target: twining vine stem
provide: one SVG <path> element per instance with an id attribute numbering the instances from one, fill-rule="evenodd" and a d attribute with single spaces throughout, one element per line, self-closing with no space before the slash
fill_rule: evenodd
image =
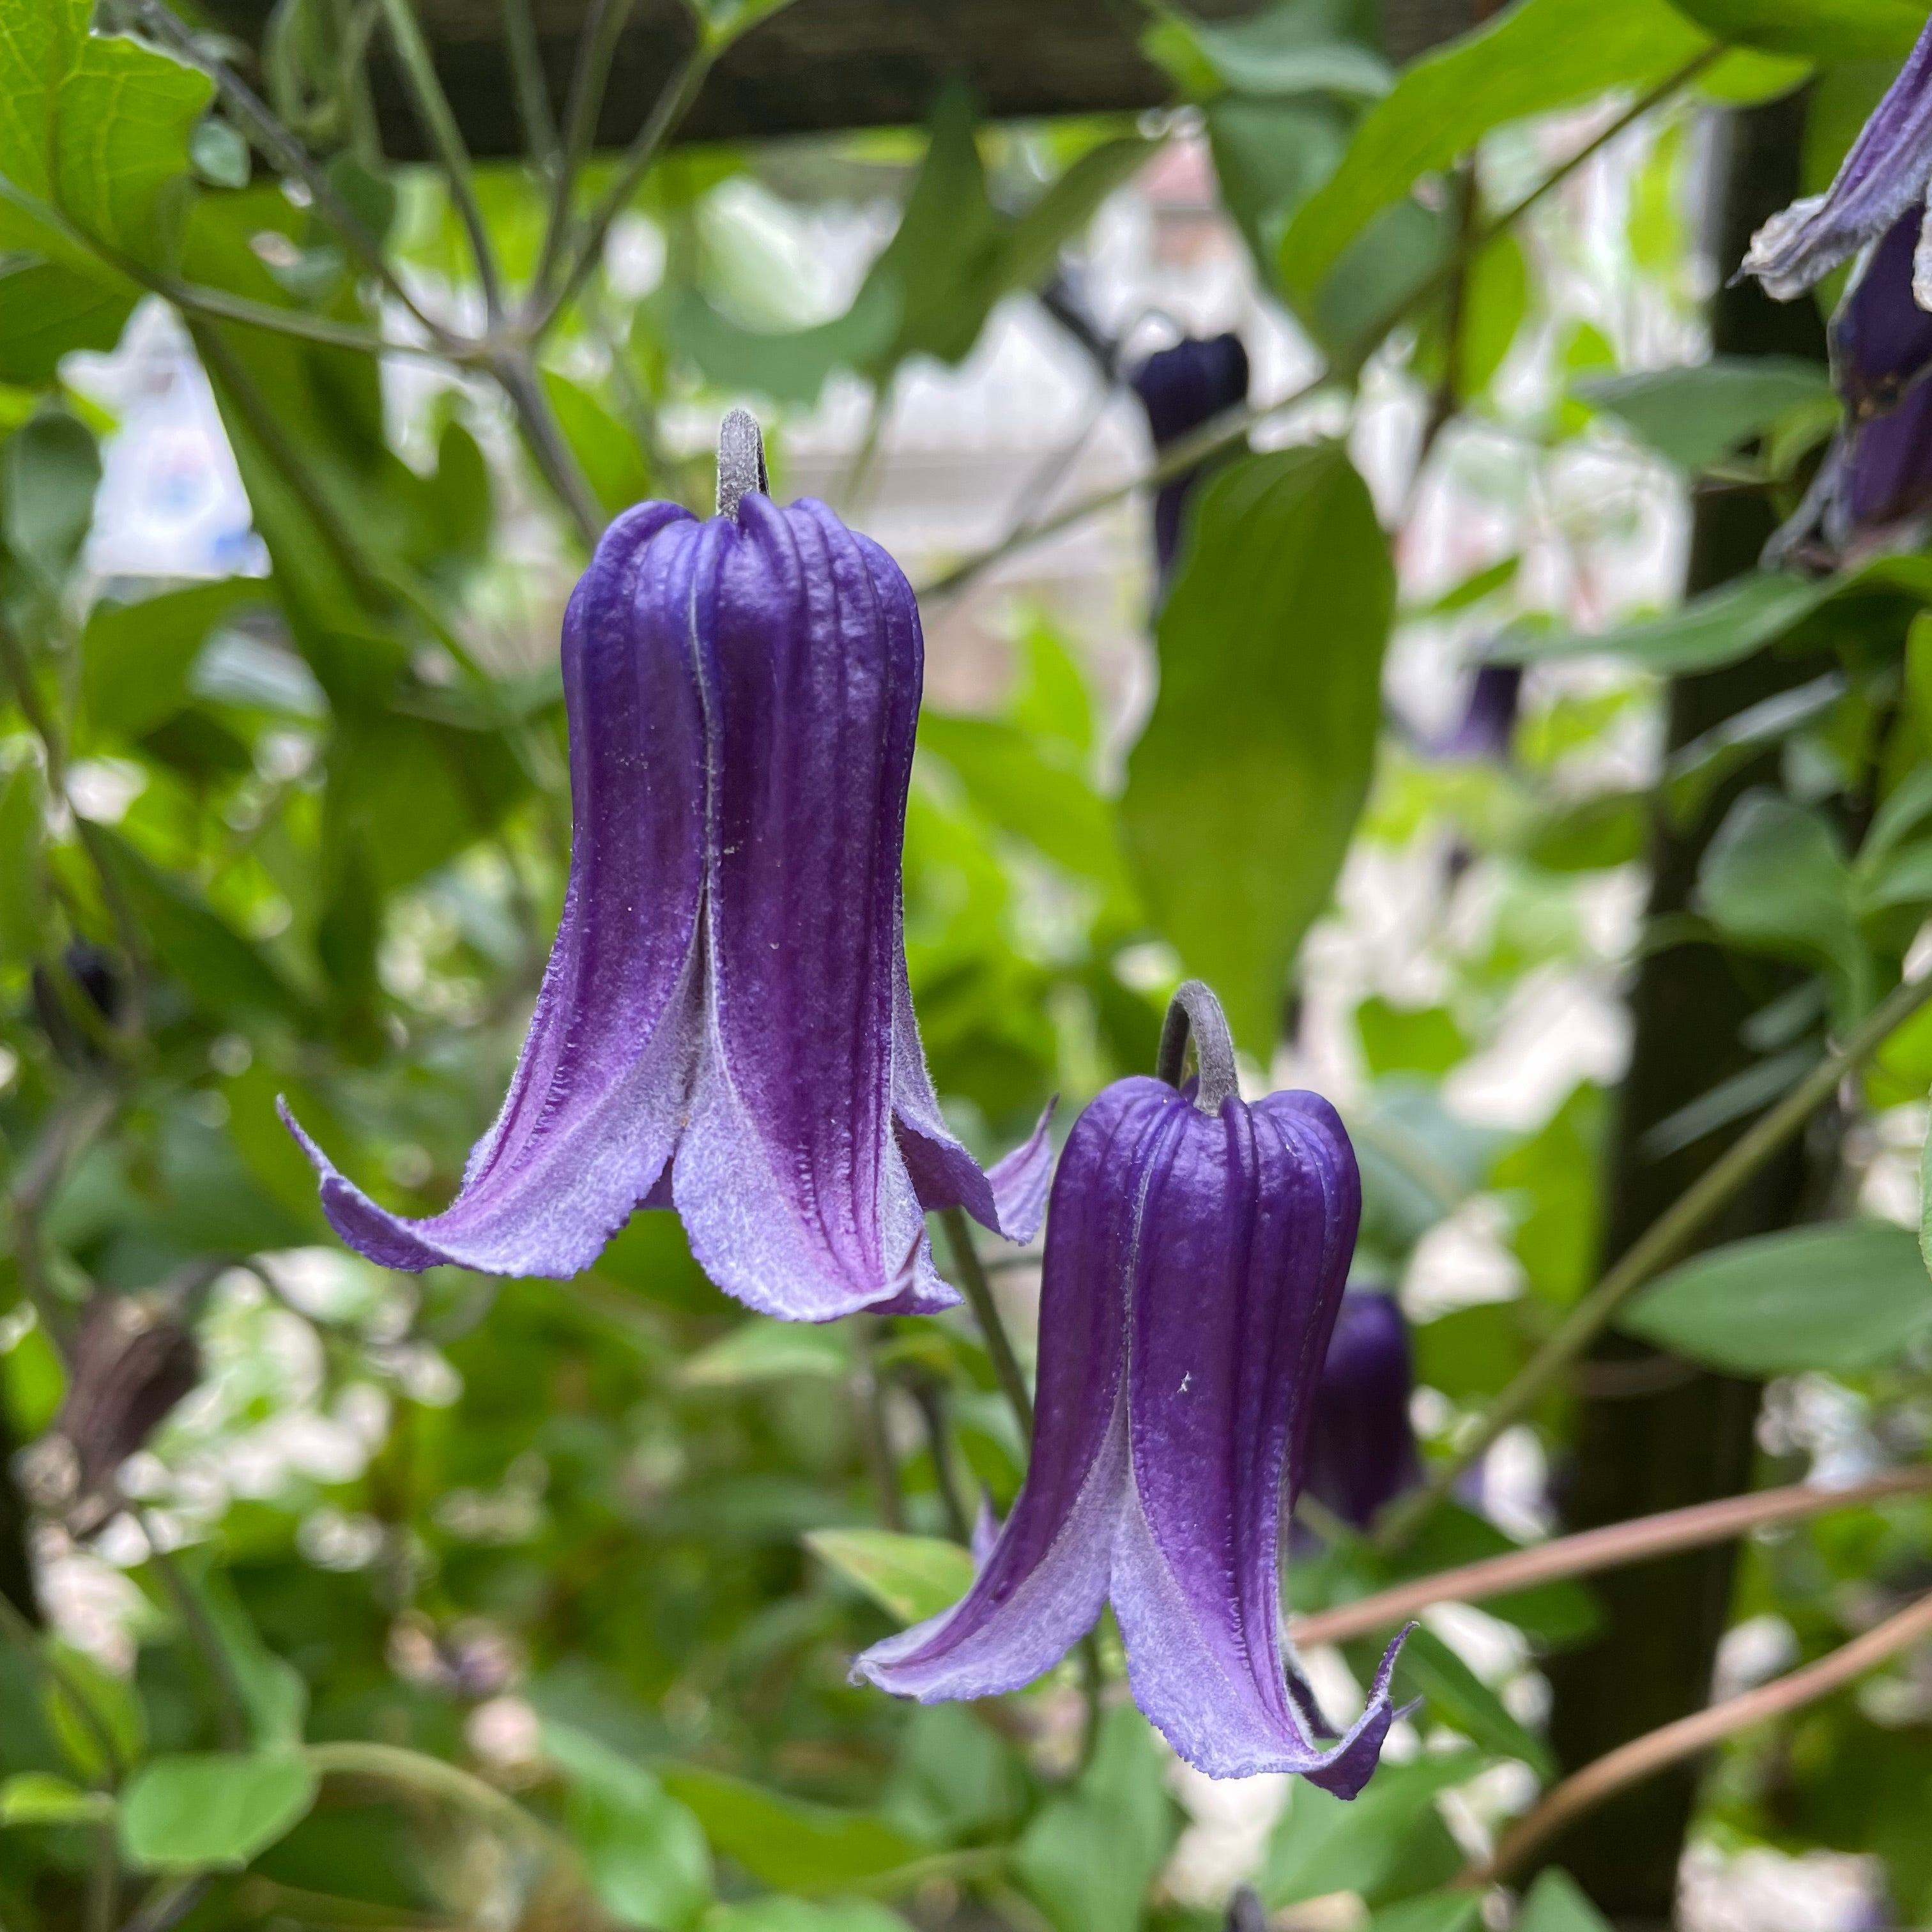
<path id="1" fill-rule="evenodd" d="M 1752 1530 L 1932 1490 L 1932 1466 L 1900 1469 L 1850 1488 L 1830 1490 L 1802 1484 L 1708 1502 L 1614 1524 L 1420 1577 L 1338 1606 L 1294 1618 L 1291 1631 L 1298 1644 L 1342 1642 L 1402 1623 L 1424 1609 L 1444 1602 L 1474 1603 L 1554 1580 L 1593 1574 L 1744 1534 Z"/>
<path id="2" fill-rule="evenodd" d="M 1932 1635 L 1932 1592 L 1928 1592 L 1881 1624 L 1804 1669 L 1640 1736 L 1599 1758 L 1556 1786 L 1536 1807 L 1504 1834 L 1492 1858 L 1470 1868 L 1456 1882 L 1465 1888 L 1484 1887 L 1504 1877 L 1546 1840 L 1612 1795 L 1746 1728 L 1820 1699 L 1897 1653 Z"/>
<path id="3" fill-rule="evenodd" d="M 1802 1129 L 1815 1109 L 1899 1027 L 1932 998 L 1932 972 L 1896 988 L 1847 1041 L 1763 1115 L 1663 1214 L 1578 1303 L 1515 1377 L 1489 1405 L 1448 1457 L 1435 1464 L 1425 1484 L 1390 1507 L 1376 1529 L 1374 1542 L 1384 1551 L 1400 1548 L 1450 1492 L 1456 1479 L 1508 1428 L 1527 1414 L 1640 1288 L 1680 1254 L 1699 1232 L 1759 1169 Z"/>

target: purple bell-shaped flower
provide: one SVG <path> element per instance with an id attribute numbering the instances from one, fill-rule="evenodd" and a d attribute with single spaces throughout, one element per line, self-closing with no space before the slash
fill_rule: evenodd
<path id="1" fill-rule="evenodd" d="M 700 1266 L 726 1292 L 776 1316 L 822 1321 L 867 1306 L 929 1311 L 959 1300 L 934 1271 L 922 1218 L 928 1208 L 961 1207 L 988 1228 L 1023 1241 L 1038 1228 L 1050 1162 L 1044 1122 L 1028 1145 L 984 1174 L 944 1125 L 926 1066 L 910 996 L 902 940 L 900 859 L 923 660 L 914 592 L 887 554 L 810 499 L 781 509 L 769 500 L 758 425 L 734 410 L 721 435 L 718 514 L 702 521 L 674 503 L 641 503 L 610 525 L 570 601 L 562 640 L 574 826 L 563 915 L 520 1059 L 497 1120 L 472 1150 L 456 1202 L 436 1216 L 413 1220 L 385 1210 L 344 1178 L 290 1120 L 321 1177 L 323 1208 L 343 1239 L 380 1264 L 412 1270 L 448 1262 L 495 1274 L 567 1276 L 589 1264 L 636 1205 L 676 1206 Z"/>
<path id="2" fill-rule="evenodd" d="M 1420 1482 L 1421 1467 L 1408 1410 L 1414 1380 L 1410 1339 L 1400 1304 L 1393 1295 L 1376 1290 L 1354 1290 L 1342 1298 L 1316 1392 L 1303 1483 L 1306 1493 L 1350 1526 L 1366 1530 L 1384 1504 Z"/>
<path id="3" fill-rule="evenodd" d="M 1148 357 L 1132 374 L 1130 380 L 1143 406 L 1157 452 L 1246 401 L 1249 392 L 1250 363 L 1240 336 L 1228 332 L 1210 339 L 1186 339 Z M 1154 520 L 1158 581 L 1165 586 L 1177 557 L 1186 500 L 1199 476 L 1197 467 L 1161 484 L 1155 500 Z"/>
<path id="4" fill-rule="evenodd" d="M 1328 1102 L 1310 1093 L 1277 1093 L 1250 1106 L 1238 1096 L 1227 1025 L 1208 989 L 1192 982 L 1178 995 L 1161 1055 L 1166 1078 L 1128 1078 L 1105 1089 L 1074 1126 L 1053 1185 L 1044 1261 L 1036 1426 L 1031 1462 L 1012 1512 L 965 1597 L 952 1608 L 867 1650 L 854 1675 L 923 1702 L 982 1697 L 1015 1689 L 1052 1666 L 1112 1604 L 1123 1636 L 1134 1700 L 1183 1758 L 1214 1778 L 1292 1771 L 1350 1797 L 1372 1773 L 1390 1721 L 1391 1645 L 1360 1719 L 1334 1742 L 1306 1687 L 1284 1658 L 1279 1600 L 1278 1542 L 1284 1484 L 1291 1498 L 1302 1478 L 1314 1396 L 1352 1251 L 1360 1211 L 1360 1178 L 1346 1132 Z M 1201 1069 L 1198 1084 L 1175 1085 L 1190 1023 Z"/>

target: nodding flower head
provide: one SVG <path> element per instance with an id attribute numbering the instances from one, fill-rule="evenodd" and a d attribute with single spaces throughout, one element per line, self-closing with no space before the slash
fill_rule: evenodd
<path id="1" fill-rule="evenodd" d="M 902 933 L 901 856 L 923 652 L 914 592 L 890 556 L 817 501 L 771 502 L 756 423 L 734 411 L 722 434 L 718 515 L 702 520 L 671 502 L 643 502 L 613 522 L 569 602 L 562 641 L 574 826 L 563 915 L 519 1064 L 497 1120 L 472 1150 L 456 1201 L 437 1216 L 413 1220 L 379 1208 L 290 1123 L 321 1174 L 324 1210 L 346 1242 L 382 1265 L 417 1270 L 446 1262 L 496 1274 L 566 1276 L 588 1265 L 636 1205 L 676 1206 L 700 1266 L 728 1293 L 776 1316 L 820 1321 L 867 1306 L 930 1310 L 958 1299 L 934 1271 L 923 1226 L 927 1208 L 959 1206 L 996 1232 L 1028 1239 L 1043 1210 L 1049 1154 L 1044 1132 L 986 1174 L 945 1127 L 926 1070 L 909 992 Z"/>
<path id="2" fill-rule="evenodd" d="M 1187 339 L 1149 357 L 1133 370 L 1130 380 L 1144 411 L 1157 452 L 1246 401 L 1250 383 L 1250 360 L 1239 336 L 1228 333 L 1206 339 Z M 1176 560 L 1186 501 L 1200 473 L 1197 466 L 1161 484 L 1154 506 L 1154 534 L 1159 580 L 1164 586 Z"/>
<path id="3" fill-rule="evenodd" d="M 1768 220 L 1753 237 L 1738 274 L 1756 278 L 1774 298 L 1788 301 L 1810 289 L 1830 271 L 1882 236 L 1903 218 L 1909 218 L 1913 268 L 1910 283 L 1918 307 L 1932 311 L 1932 236 L 1928 236 L 1924 203 L 1932 178 L 1932 20 L 1928 22 L 1906 64 L 1870 116 L 1826 192 L 1798 200 Z"/>
<path id="4" fill-rule="evenodd" d="M 1367 1529 L 1384 1504 L 1420 1482 L 1421 1468 L 1408 1411 L 1413 1384 L 1412 1352 L 1406 1322 L 1394 1295 L 1374 1290 L 1353 1290 L 1343 1297 L 1321 1375 L 1310 1434 L 1304 1486 L 1311 1497 L 1356 1528 Z"/>
<path id="5" fill-rule="evenodd" d="M 1052 1666 L 1112 1604 L 1124 1639 L 1133 1698 L 1182 1757 L 1213 1778 L 1293 1771 L 1348 1797 L 1372 1773 L 1389 1724 L 1392 1645 L 1361 1718 L 1336 1739 L 1281 1644 L 1277 1552 L 1282 1498 L 1302 1480 L 1313 1403 L 1360 1218 L 1358 1171 L 1334 1108 L 1311 1093 L 1278 1093 L 1250 1106 L 1236 1092 L 1226 1022 L 1207 989 L 1192 982 L 1178 998 L 1198 1040 L 1198 1082 L 1132 1077 L 1105 1089 L 1074 1126 L 1052 1188 L 1044 1261 L 1035 1439 L 1028 1475 L 1011 1515 L 958 1604 L 862 1654 L 854 1674 L 922 1701 L 976 1698 L 1015 1689 Z M 1178 1079 L 1180 1047 L 1162 1057 Z"/>

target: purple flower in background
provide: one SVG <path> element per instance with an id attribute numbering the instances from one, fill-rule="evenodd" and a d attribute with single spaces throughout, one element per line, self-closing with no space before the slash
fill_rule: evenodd
<path id="1" fill-rule="evenodd" d="M 825 1320 L 866 1306 L 928 1311 L 959 1299 L 932 1269 L 924 1210 L 956 1205 L 1012 1239 L 1030 1239 L 1042 1215 L 1049 1159 L 1044 1129 L 987 1175 L 946 1129 L 927 1073 L 909 994 L 902 936 L 901 856 L 923 652 L 914 593 L 887 554 L 809 499 L 780 509 L 769 500 L 757 424 L 734 410 L 720 436 L 719 514 L 702 522 L 675 504 L 642 503 L 611 524 L 569 603 L 562 644 L 575 826 L 562 918 L 520 1062 L 497 1120 L 472 1152 L 455 1203 L 426 1220 L 388 1213 L 346 1180 L 290 1120 L 321 1177 L 323 1208 L 342 1238 L 380 1264 L 414 1270 L 449 1262 L 490 1273 L 566 1276 L 588 1265 L 637 1204 L 676 1207 L 698 1262 L 718 1286 L 753 1307 L 788 1318 Z"/>
<path id="2" fill-rule="evenodd" d="M 1205 340 L 1189 339 L 1151 356 L 1133 371 L 1130 380 L 1145 412 L 1156 452 L 1201 428 L 1216 417 L 1246 401 L 1249 393 L 1250 368 L 1246 352 L 1239 337 L 1230 332 Z M 1200 475 L 1197 467 L 1161 484 L 1154 507 L 1154 534 L 1159 580 L 1164 586 L 1175 562 L 1186 496 Z"/>
<path id="3" fill-rule="evenodd" d="M 1358 1290 L 1343 1296 L 1322 1372 L 1308 1439 L 1303 1487 L 1309 1495 L 1352 1526 L 1366 1530 L 1385 1504 L 1420 1482 L 1422 1470 L 1408 1412 L 1413 1383 L 1410 1341 L 1405 1319 L 1394 1296 L 1380 1291 Z"/>
<path id="4" fill-rule="evenodd" d="M 1463 716 L 1457 724 L 1438 740 L 1432 749 L 1442 758 L 1502 762 L 1509 757 L 1517 716 L 1523 671 L 1520 665 L 1496 664 L 1483 665 L 1478 670 Z"/>
<path id="5" fill-rule="evenodd" d="M 1766 562 L 1832 569 L 1868 550 L 1916 539 L 1911 526 L 1932 505 L 1932 316 L 1914 299 L 1912 264 L 1922 218 L 1916 208 L 1894 223 L 1868 259 L 1832 320 L 1830 334 L 1834 378 L 1846 413 L 1802 504 L 1767 545 Z"/>
<path id="6" fill-rule="evenodd" d="M 1932 310 L 1932 238 L 1928 238 L 1924 206 L 1932 178 L 1932 20 L 1928 22 L 1909 59 L 1869 118 L 1825 194 L 1801 198 L 1768 220 L 1754 235 L 1738 273 L 1756 277 L 1767 292 L 1780 301 L 1792 299 L 1910 214 L 1913 292 L 1919 307 Z"/>
<path id="7" fill-rule="evenodd" d="M 1353 1247 L 1360 1210 L 1360 1180 L 1349 1142 L 1332 1107 L 1314 1094 L 1282 1092 L 1250 1107 L 1238 1097 L 1225 1020 L 1205 988 L 1192 982 L 1176 998 L 1186 1022 L 1168 1028 L 1163 1069 L 1174 1077 L 1191 1022 L 1202 1069 L 1198 1093 L 1144 1076 L 1119 1081 L 1100 1094 L 1073 1127 L 1052 1191 L 1041 1304 L 1036 1426 L 1029 1471 L 1012 1514 L 961 1603 L 863 1653 L 854 1676 L 924 1702 L 976 1698 L 1016 1689 L 1052 1666 L 1112 1604 L 1124 1639 L 1133 1698 L 1183 1758 L 1214 1778 L 1291 1770 L 1351 1797 L 1372 1773 L 1390 1722 L 1390 1646 L 1360 1720 L 1331 1745 L 1306 1686 L 1286 1670 L 1280 1636 L 1277 1544 L 1284 1472 L 1291 1497 L 1301 1477 L 1312 1399 Z"/>

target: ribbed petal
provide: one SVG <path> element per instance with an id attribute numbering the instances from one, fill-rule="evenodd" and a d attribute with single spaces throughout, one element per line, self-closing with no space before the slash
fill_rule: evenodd
<path id="1" fill-rule="evenodd" d="M 1135 1700 L 1186 1760 L 1214 1778 L 1274 1772 L 1322 1772 L 1334 1789 L 1351 1791 L 1374 1762 L 1361 1742 L 1387 1723 L 1385 1696 L 1336 1748 L 1322 1750 L 1288 1692 L 1280 1636 L 1277 1544 L 1284 1472 L 1299 1467 L 1310 1412 L 1360 1216 L 1359 1180 L 1346 1137 L 1331 1108 L 1314 1096 L 1286 1093 L 1250 1108 L 1231 1097 L 1212 1118 L 1174 1096 L 1168 1110 L 1178 1132 L 1149 1167 L 1132 1278 L 1129 1411 L 1133 1493 L 1116 1550 L 1111 1594 L 1124 1639 Z"/>
<path id="2" fill-rule="evenodd" d="M 932 1309 L 958 1299 L 933 1271 L 920 1203 L 892 1130 L 894 1002 L 899 961 L 899 871 L 922 660 L 910 590 L 890 559 L 809 500 L 781 510 L 753 493 L 737 513 L 677 533 L 689 558 L 691 636 L 703 688 L 710 758 L 707 806 L 706 1024 L 692 1118 L 674 1166 L 673 1193 L 698 1260 L 718 1285 L 753 1307 L 790 1318 L 823 1320 L 878 1304 Z"/>
<path id="3" fill-rule="evenodd" d="M 1806 290 L 1923 200 L 1932 170 L 1932 22 L 1929 22 L 1908 61 L 1867 122 L 1825 194 L 1802 198 L 1766 222 L 1754 236 L 1739 272 L 1756 276 L 1773 298 L 1787 301 Z"/>
<path id="4" fill-rule="evenodd" d="M 1049 1102 L 1028 1140 L 983 1172 L 946 1125 L 926 1066 L 902 958 L 894 1020 L 893 1109 L 900 1149 L 922 1207 L 929 1210 L 958 1207 L 990 1231 L 1022 1246 L 1034 1239 L 1043 1219 L 1053 1168 L 1049 1130 L 1058 1099 Z"/>
<path id="5" fill-rule="evenodd" d="M 497 1120 L 472 1150 L 458 1199 L 442 1214 L 416 1220 L 388 1213 L 346 1180 L 284 1112 L 321 1177 L 324 1210 L 344 1241 L 382 1265 L 414 1270 L 449 1262 L 489 1273 L 568 1276 L 590 1263 L 662 1169 L 678 1133 L 699 1042 L 698 935 L 704 735 L 698 691 L 685 637 L 641 621 L 656 602 L 639 584 L 661 568 L 664 542 L 692 524 L 681 508 L 640 505 L 612 524 L 573 595 L 564 622 L 562 666 L 570 740 L 574 834 L 563 915 L 519 1064 Z"/>
<path id="6" fill-rule="evenodd" d="M 1146 1170 L 1154 1148 L 1172 1136 L 1172 1090 L 1149 1079 L 1123 1081 L 1105 1090 L 1075 1124 L 1054 1180 L 1043 1274 L 1035 1437 L 1031 1462 L 1013 1510 L 967 1595 L 952 1609 L 868 1650 L 856 1661 L 854 1675 L 921 1701 L 979 1697 L 1016 1688 L 1052 1666 L 1095 1622 L 1104 1603 L 1127 1482 L 1126 1294 L 1140 1216 L 1132 1178 Z"/>

